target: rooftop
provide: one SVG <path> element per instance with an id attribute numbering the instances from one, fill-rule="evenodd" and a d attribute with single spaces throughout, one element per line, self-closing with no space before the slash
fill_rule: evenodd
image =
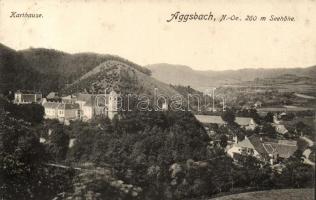
<path id="1" fill-rule="evenodd" d="M 263 145 L 265 149 L 268 154 L 273 154 L 271 155 L 277 156 L 277 155 L 282 158 L 288 158 L 292 155 L 293 155 L 296 150 L 298 149 L 297 146 L 298 145 L 291 145 L 279 143 L 264 143 Z"/>
<path id="2" fill-rule="evenodd" d="M 38 94 L 43 94 L 41 92 L 37 92 L 28 90 L 18 90 L 14 93 L 17 94 L 31 94 L 29 95 L 33 94 L 31 95 Z"/>
<path id="3" fill-rule="evenodd" d="M 79 105 L 78 104 L 64 103 L 59 103 L 58 108 L 59 109 L 69 110 L 72 109 L 79 109 Z"/>
<path id="4" fill-rule="evenodd" d="M 54 92 L 50 92 L 47 96 L 47 97 L 45 98 L 50 99 L 58 98 L 58 93 Z"/>
<path id="5" fill-rule="evenodd" d="M 43 104 L 44 108 L 49 108 L 54 109 L 58 107 L 59 103 L 55 102 L 46 102 Z"/>
<path id="6" fill-rule="evenodd" d="M 79 105 L 77 104 L 62 103 L 54 102 L 46 102 L 43 104 L 44 108 L 59 109 L 79 109 Z"/>
<path id="7" fill-rule="evenodd" d="M 221 124 L 225 124 L 225 120 L 224 122 L 221 116 L 205 115 L 195 115 L 196 119 L 202 123 L 206 124 L 208 123 Z M 245 117 L 236 117 L 235 120 L 236 123 L 242 126 L 244 126 L 249 125 L 252 119 L 253 118 Z"/>
<path id="8" fill-rule="evenodd" d="M 282 158 L 288 158 L 298 149 L 297 146 L 297 142 L 295 141 L 290 140 L 264 141 L 260 139 L 261 138 L 255 135 L 253 135 L 248 138 L 247 137 L 242 141 L 237 143 L 236 146 L 249 148 L 254 149 L 258 152 L 261 156 L 266 157 L 270 154 L 277 156 L 277 155 Z"/>

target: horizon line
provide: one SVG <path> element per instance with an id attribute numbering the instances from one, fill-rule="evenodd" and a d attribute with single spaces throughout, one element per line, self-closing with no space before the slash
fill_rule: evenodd
<path id="1" fill-rule="evenodd" d="M 259 69 L 268 70 L 289 69 L 305 69 L 309 68 L 316 67 L 316 63 L 312 65 L 305 66 L 275 67 L 240 67 L 228 69 L 229 68 L 220 69 L 224 67 L 222 65 L 222 67 L 217 66 L 216 68 L 212 67 L 212 69 L 203 70 L 198 67 L 192 66 L 186 65 L 188 64 L 184 64 L 169 62 L 160 62 L 145 64 L 139 64 L 136 62 L 128 58 L 119 55 L 108 53 L 103 53 L 91 51 L 87 51 L 69 52 L 64 50 L 60 50 L 55 48 L 42 47 L 38 47 L 30 46 L 27 48 L 16 49 L 9 46 L 1 42 L 0 43 L 0 44 L 8 48 L 18 52 L 19 51 L 23 51 L 27 50 L 38 49 L 53 50 L 58 52 L 72 55 L 81 54 L 90 54 L 105 55 L 116 56 L 125 59 L 138 65 L 145 68 L 150 69 L 149 66 L 156 65 L 166 65 L 190 68 L 192 70 L 202 72 L 215 71 L 219 72 L 224 71 L 236 71 L 253 69 L 254 70 L 261 70 Z"/>

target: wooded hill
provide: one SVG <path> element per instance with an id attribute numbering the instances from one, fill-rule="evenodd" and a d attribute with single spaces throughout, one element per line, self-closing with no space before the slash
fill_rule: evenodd
<path id="1" fill-rule="evenodd" d="M 51 91 L 58 91 L 64 88 L 68 84 L 72 83 L 88 72 L 104 62 L 113 61 L 126 65 L 144 75 L 149 76 L 151 71 L 123 58 L 117 56 L 88 53 L 70 54 L 52 49 L 34 48 L 18 51 L 16 51 L 0 43 L 0 94 L 9 91 L 7 90 L 27 89 L 38 90 L 46 94 Z"/>

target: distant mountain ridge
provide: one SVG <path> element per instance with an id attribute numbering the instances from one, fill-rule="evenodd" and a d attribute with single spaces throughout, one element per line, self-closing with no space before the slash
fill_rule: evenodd
<path id="1" fill-rule="evenodd" d="M 152 76 L 157 79 L 163 82 L 176 85 L 189 85 L 196 89 L 203 90 L 203 88 L 219 86 L 227 84 L 239 84 L 243 82 L 250 81 L 254 81 L 255 79 L 272 78 L 287 74 L 290 75 L 294 75 L 300 77 L 307 77 L 312 78 L 316 77 L 316 66 L 309 67 L 305 68 L 283 68 L 267 69 L 259 68 L 255 69 L 249 68 L 237 70 L 229 70 L 217 71 L 211 70 L 203 71 L 195 70 L 187 66 L 181 65 L 175 65 L 163 63 L 146 65 L 152 72 Z"/>
<path id="2" fill-rule="evenodd" d="M 99 92 L 106 88 L 113 88 L 127 92 L 140 92 L 150 93 L 155 88 L 168 95 L 179 95 L 177 88 L 171 87 L 167 84 L 190 86 L 201 91 L 206 88 L 228 84 L 239 84 L 257 79 L 274 78 L 276 79 L 285 75 L 291 75 L 301 78 L 308 77 L 308 82 L 313 82 L 316 75 L 316 66 L 305 68 L 279 69 L 250 69 L 215 71 L 199 71 L 183 65 L 158 64 L 150 65 L 144 67 L 120 57 L 106 54 L 85 53 L 71 54 L 53 49 L 33 48 L 17 51 L 6 46 L 0 43 L 0 93 L 22 89 L 34 90 L 41 91 L 45 95 L 52 91 L 64 91 L 68 93 L 78 91 Z M 294 81 L 296 77 L 291 77 Z"/>

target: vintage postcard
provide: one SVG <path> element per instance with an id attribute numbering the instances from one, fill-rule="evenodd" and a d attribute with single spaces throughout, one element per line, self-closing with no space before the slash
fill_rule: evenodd
<path id="1" fill-rule="evenodd" d="M 230 199 L 249 200 L 313 200 L 315 195 L 316 111 L 316 25 L 315 20 L 316 0 L 264 0 L 220 0 L 117 0 L 0 0 L 0 200 L 226 200 Z"/>

